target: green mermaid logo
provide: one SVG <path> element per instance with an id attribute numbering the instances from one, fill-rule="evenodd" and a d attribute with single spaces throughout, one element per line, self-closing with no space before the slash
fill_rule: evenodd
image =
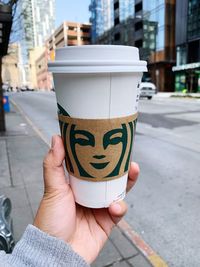
<path id="1" fill-rule="evenodd" d="M 85 119 L 71 118 L 65 110 L 58 104 L 59 112 L 59 119 L 61 131 L 66 153 L 66 165 L 70 174 L 81 179 L 93 181 L 110 180 L 115 179 L 125 174 L 128 170 L 136 122 L 137 114 L 126 117 L 110 119 Z"/>

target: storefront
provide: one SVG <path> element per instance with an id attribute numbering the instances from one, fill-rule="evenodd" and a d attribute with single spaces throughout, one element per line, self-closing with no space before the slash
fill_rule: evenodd
<path id="1" fill-rule="evenodd" d="M 184 92 L 195 93 L 200 92 L 200 62 L 196 63 L 194 63 L 177 66 L 173 67 L 172 70 L 175 74 L 175 91 L 180 92 Z"/>

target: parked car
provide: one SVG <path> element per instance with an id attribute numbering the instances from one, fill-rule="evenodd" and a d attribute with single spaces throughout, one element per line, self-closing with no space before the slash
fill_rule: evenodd
<path id="1" fill-rule="evenodd" d="M 22 86 L 20 89 L 21 92 L 25 92 L 27 90 L 26 86 Z"/>
<path id="2" fill-rule="evenodd" d="M 139 89 L 140 87 L 140 97 L 147 97 L 148 99 L 152 99 L 152 98 L 156 93 L 156 88 L 155 84 L 154 84 L 151 82 L 141 82 Z"/>

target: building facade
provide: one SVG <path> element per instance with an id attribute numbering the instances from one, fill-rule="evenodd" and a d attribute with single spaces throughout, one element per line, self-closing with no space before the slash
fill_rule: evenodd
<path id="1" fill-rule="evenodd" d="M 109 24 L 113 26 L 101 35 L 96 35 L 92 36 L 93 43 L 135 46 L 139 48 L 141 59 L 147 60 L 150 77 L 147 77 L 155 83 L 159 91 L 174 91 L 174 76 L 171 68 L 175 65 L 175 0 L 129 0 L 125 1 L 121 0 L 114 0 L 111 8 L 113 13 L 112 22 Z M 90 9 L 92 21 L 94 21 L 95 14 L 92 3 L 100 1 L 91 1 Z M 98 21 L 96 21 L 95 27 L 97 28 Z M 93 24 L 91 33 L 93 34 Z"/>
<path id="2" fill-rule="evenodd" d="M 44 46 L 45 42 L 54 31 L 55 29 L 55 0 L 32 0 L 33 13 L 33 17 L 34 37 L 34 46 L 36 47 L 40 46 Z"/>
<path id="3" fill-rule="evenodd" d="M 174 75 L 171 68 L 175 65 L 175 0 L 156 0 L 152 1 L 144 0 L 142 1 L 137 1 L 135 8 L 136 12 L 136 16 L 142 12 L 142 16 L 141 21 L 142 27 L 141 29 L 143 36 L 141 39 L 136 40 L 135 44 L 141 49 L 143 58 L 148 61 L 148 67 L 151 78 L 160 92 L 164 92 L 174 91 Z M 142 9 L 139 8 L 142 6 Z"/>
<path id="4" fill-rule="evenodd" d="M 16 14 L 15 16 L 14 23 L 13 27 L 14 31 L 12 35 L 12 38 L 20 43 L 20 68 L 22 72 L 23 82 L 22 80 L 23 85 L 27 85 L 30 81 L 30 77 L 29 72 L 30 72 L 29 65 L 29 53 L 32 48 L 39 46 L 45 46 L 45 40 L 51 35 L 55 28 L 55 0 L 19 0 L 17 4 Z"/>
<path id="5" fill-rule="evenodd" d="M 59 26 L 46 42 L 49 49 L 51 51 L 55 50 L 57 48 L 67 46 L 71 46 L 86 45 L 90 44 L 90 39 L 91 41 L 90 35 L 90 31 L 91 25 L 89 24 L 85 24 L 73 22 L 64 22 Z"/>
<path id="6" fill-rule="evenodd" d="M 175 90 L 178 91 L 196 92 L 200 92 L 200 1 L 194 0 L 176 0 L 176 65 L 173 69 L 175 76 Z"/>
<path id="7" fill-rule="evenodd" d="M 73 46 L 86 45 L 90 44 L 90 32 L 91 24 L 85 24 L 73 22 L 63 22 L 48 39 L 46 42 L 46 46 L 42 53 L 34 59 L 35 77 L 35 81 L 37 78 L 37 88 L 41 90 L 49 90 L 53 89 L 53 84 L 52 86 L 53 81 L 52 76 L 48 71 L 47 65 L 49 60 L 53 61 L 55 58 L 55 52 L 57 48 L 68 46 Z"/>
<path id="8" fill-rule="evenodd" d="M 113 21 L 114 16 L 114 12 L 113 7 L 114 0 L 91 0 L 91 2 L 89 6 L 89 11 L 91 12 L 90 23 L 92 24 L 91 31 L 91 41 L 93 44 L 97 42 L 97 39 L 101 36 L 107 31 L 112 28 L 114 24 L 114 19 Z"/>
<path id="9" fill-rule="evenodd" d="M 7 84 L 14 90 L 15 90 L 20 87 L 21 82 L 21 78 L 18 66 L 19 54 L 19 44 L 16 43 L 16 44 L 9 45 L 8 49 L 8 53 L 7 55 L 3 57 L 2 64 L 2 79 L 3 83 Z"/>

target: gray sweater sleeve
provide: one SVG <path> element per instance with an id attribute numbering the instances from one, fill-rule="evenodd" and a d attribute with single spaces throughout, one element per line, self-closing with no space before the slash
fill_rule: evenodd
<path id="1" fill-rule="evenodd" d="M 0 266 L 3 267 L 47 267 L 45 266 L 54 267 L 89 267 L 89 265 L 85 262 L 83 258 L 73 251 L 71 247 L 63 241 L 49 235 L 41 231 L 37 228 L 30 224 L 26 229 L 22 237 L 13 250 L 12 254 L 7 254 L 4 252 L 0 251 Z"/>

